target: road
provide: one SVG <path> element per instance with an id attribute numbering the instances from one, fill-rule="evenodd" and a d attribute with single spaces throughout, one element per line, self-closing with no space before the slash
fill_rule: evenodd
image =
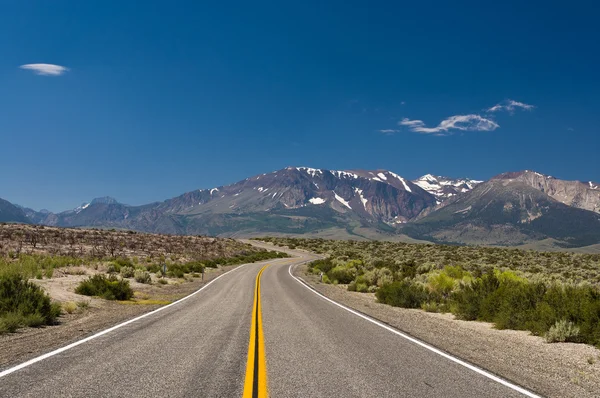
<path id="1" fill-rule="evenodd" d="M 515 389 L 410 341 L 321 297 L 294 278 L 289 268 L 310 258 L 305 254 L 297 257 L 241 266 L 213 281 L 191 297 L 161 310 L 19 369 L 5 369 L 0 375 L 0 397 L 217 397 L 268 396 L 282 397 L 525 397 Z"/>

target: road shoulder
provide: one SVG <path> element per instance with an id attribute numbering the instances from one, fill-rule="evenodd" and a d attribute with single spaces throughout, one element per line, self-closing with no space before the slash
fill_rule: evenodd
<path id="1" fill-rule="evenodd" d="M 306 266 L 298 266 L 293 273 L 307 282 L 320 293 L 331 299 L 379 320 L 449 353 L 520 385 L 549 397 L 597 397 L 600 390 L 600 350 L 588 345 L 567 343 L 548 344 L 541 338 L 522 331 L 497 330 L 487 323 L 456 320 L 451 314 L 428 313 L 420 310 L 404 309 L 377 303 L 374 294 L 351 292 L 344 287 L 320 283 L 317 276 L 305 274 Z"/>

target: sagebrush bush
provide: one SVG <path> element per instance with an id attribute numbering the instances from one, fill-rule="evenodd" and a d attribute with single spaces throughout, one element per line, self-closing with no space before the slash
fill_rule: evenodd
<path id="1" fill-rule="evenodd" d="M 405 280 L 403 281 L 394 282 L 391 284 L 385 285 L 378 289 L 376 293 L 377 300 L 382 303 L 388 304 L 394 306 L 408 308 L 420 308 L 423 303 L 429 298 L 424 288 L 420 285 Z"/>
<path id="2" fill-rule="evenodd" d="M 63 310 L 69 314 L 71 314 L 75 312 L 76 311 L 78 307 L 76 303 L 74 302 L 66 302 L 62 304 L 62 306 Z"/>
<path id="3" fill-rule="evenodd" d="M 133 296 L 133 292 L 127 280 L 120 279 L 113 275 L 107 276 L 100 274 L 88 278 L 80 283 L 75 290 L 76 293 L 89 296 L 97 296 L 109 300 L 130 300 Z"/>
<path id="4" fill-rule="evenodd" d="M 342 284 L 348 284 L 355 280 L 356 275 L 356 271 L 354 268 L 350 268 L 343 266 L 336 266 L 327 273 L 330 280 L 336 280 Z"/>
<path id="5" fill-rule="evenodd" d="M 142 270 L 135 270 L 134 278 L 136 282 L 147 284 L 150 284 L 152 280 L 149 272 Z"/>
<path id="6" fill-rule="evenodd" d="M 44 292 L 42 288 L 31 282 L 22 276 L 17 274 L 0 276 L 0 333 L 5 332 L 14 332 L 18 327 L 49 325 L 53 324 L 61 312 L 60 305 L 51 302 L 50 297 Z"/>
<path id="7" fill-rule="evenodd" d="M 134 267 L 134 264 L 131 259 L 124 257 L 120 257 L 113 260 L 113 264 L 117 265 L 119 268 L 126 267 Z"/>
<path id="8" fill-rule="evenodd" d="M 563 319 L 556 322 L 548 331 L 545 336 L 546 337 L 546 341 L 550 343 L 555 342 L 579 342 L 580 328 L 569 321 Z"/>
<path id="9" fill-rule="evenodd" d="M 133 267 L 127 266 L 125 266 L 120 268 L 120 273 L 123 278 L 129 278 L 134 277 L 135 270 Z"/>

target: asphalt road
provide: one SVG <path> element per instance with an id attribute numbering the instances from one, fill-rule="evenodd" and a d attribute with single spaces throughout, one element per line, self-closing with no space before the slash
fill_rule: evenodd
<path id="1" fill-rule="evenodd" d="M 523 397 L 521 393 L 394 334 L 343 309 L 313 293 L 290 275 L 289 267 L 307 259 L 295 258 L 245 265 L 224 275 L 193 296 L 168 308 L 8 374 L 0 378 L 0 397 L 241 397 L 244 391 L 251 324 L 253 324 L 255 283 L 258 272 L 266 264 L 271 264 L 262 273 L 259 291 L 266 360 L 268 393 L 272 397 Z"/>

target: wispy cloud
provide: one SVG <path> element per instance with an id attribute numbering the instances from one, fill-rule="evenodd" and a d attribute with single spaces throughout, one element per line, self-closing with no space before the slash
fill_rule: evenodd
<path id="1" fill-rule="evenodd" d="M 508 112 L 512 115 L 516 109 L 521 109 L 531 111 L 536 106 L 509 99 L 497 104 L 490 108 L 486 109 L 483 115 L 478 114 L 456 115 L 448 117 L 440 122 L 436 127 L 427 127 L 423 120 L 404 118 L 398 122 L 398 125 L 412 132 L 441 136 L 450 135 L 457 131 L 494 131 L 501 126 L 493 119 L 496 112 L 504 111 Z M 399 132 L 403 130 L 391 129 L 383 129 L 378 131 L 385 134 L 391 134 Z"/>
<path id="2" fill-rule="evenodd" d="M 534 110 L 535 106 L 521 102 L 509 99 L 497 104 L 490 108 L 485 111 L 489 112 L 493 112 L 506 111 L 512 113 L 517 109 L 530 110 Z"/>
<path id="3" fill-rule="evenodd" d="M 445 135 L 451 134 L 453 130 L 464 131 L 492 131 L 500 127 L 497 123 L 491 120 L 475 114 L 471 114 L 467 115 L 457 115 L 449 117 L 443 120 L 435 127 L 427 127 L 423 121 L 419 120 L 411 120 L 407 118 L 402 119 L 398 124 L 407 127 L 410 131 L 424 134 Z"/>
<path id="4" fill-rule="evenodd" d="M 52 64 L 39 63 L 37 64 L 29 64 L 21 65 L 20 68 L 25 70 L 29 70 L 33 71 L 36 75 L 51 76 L 60 76 L 70 70 L 66 67 Z"/>

